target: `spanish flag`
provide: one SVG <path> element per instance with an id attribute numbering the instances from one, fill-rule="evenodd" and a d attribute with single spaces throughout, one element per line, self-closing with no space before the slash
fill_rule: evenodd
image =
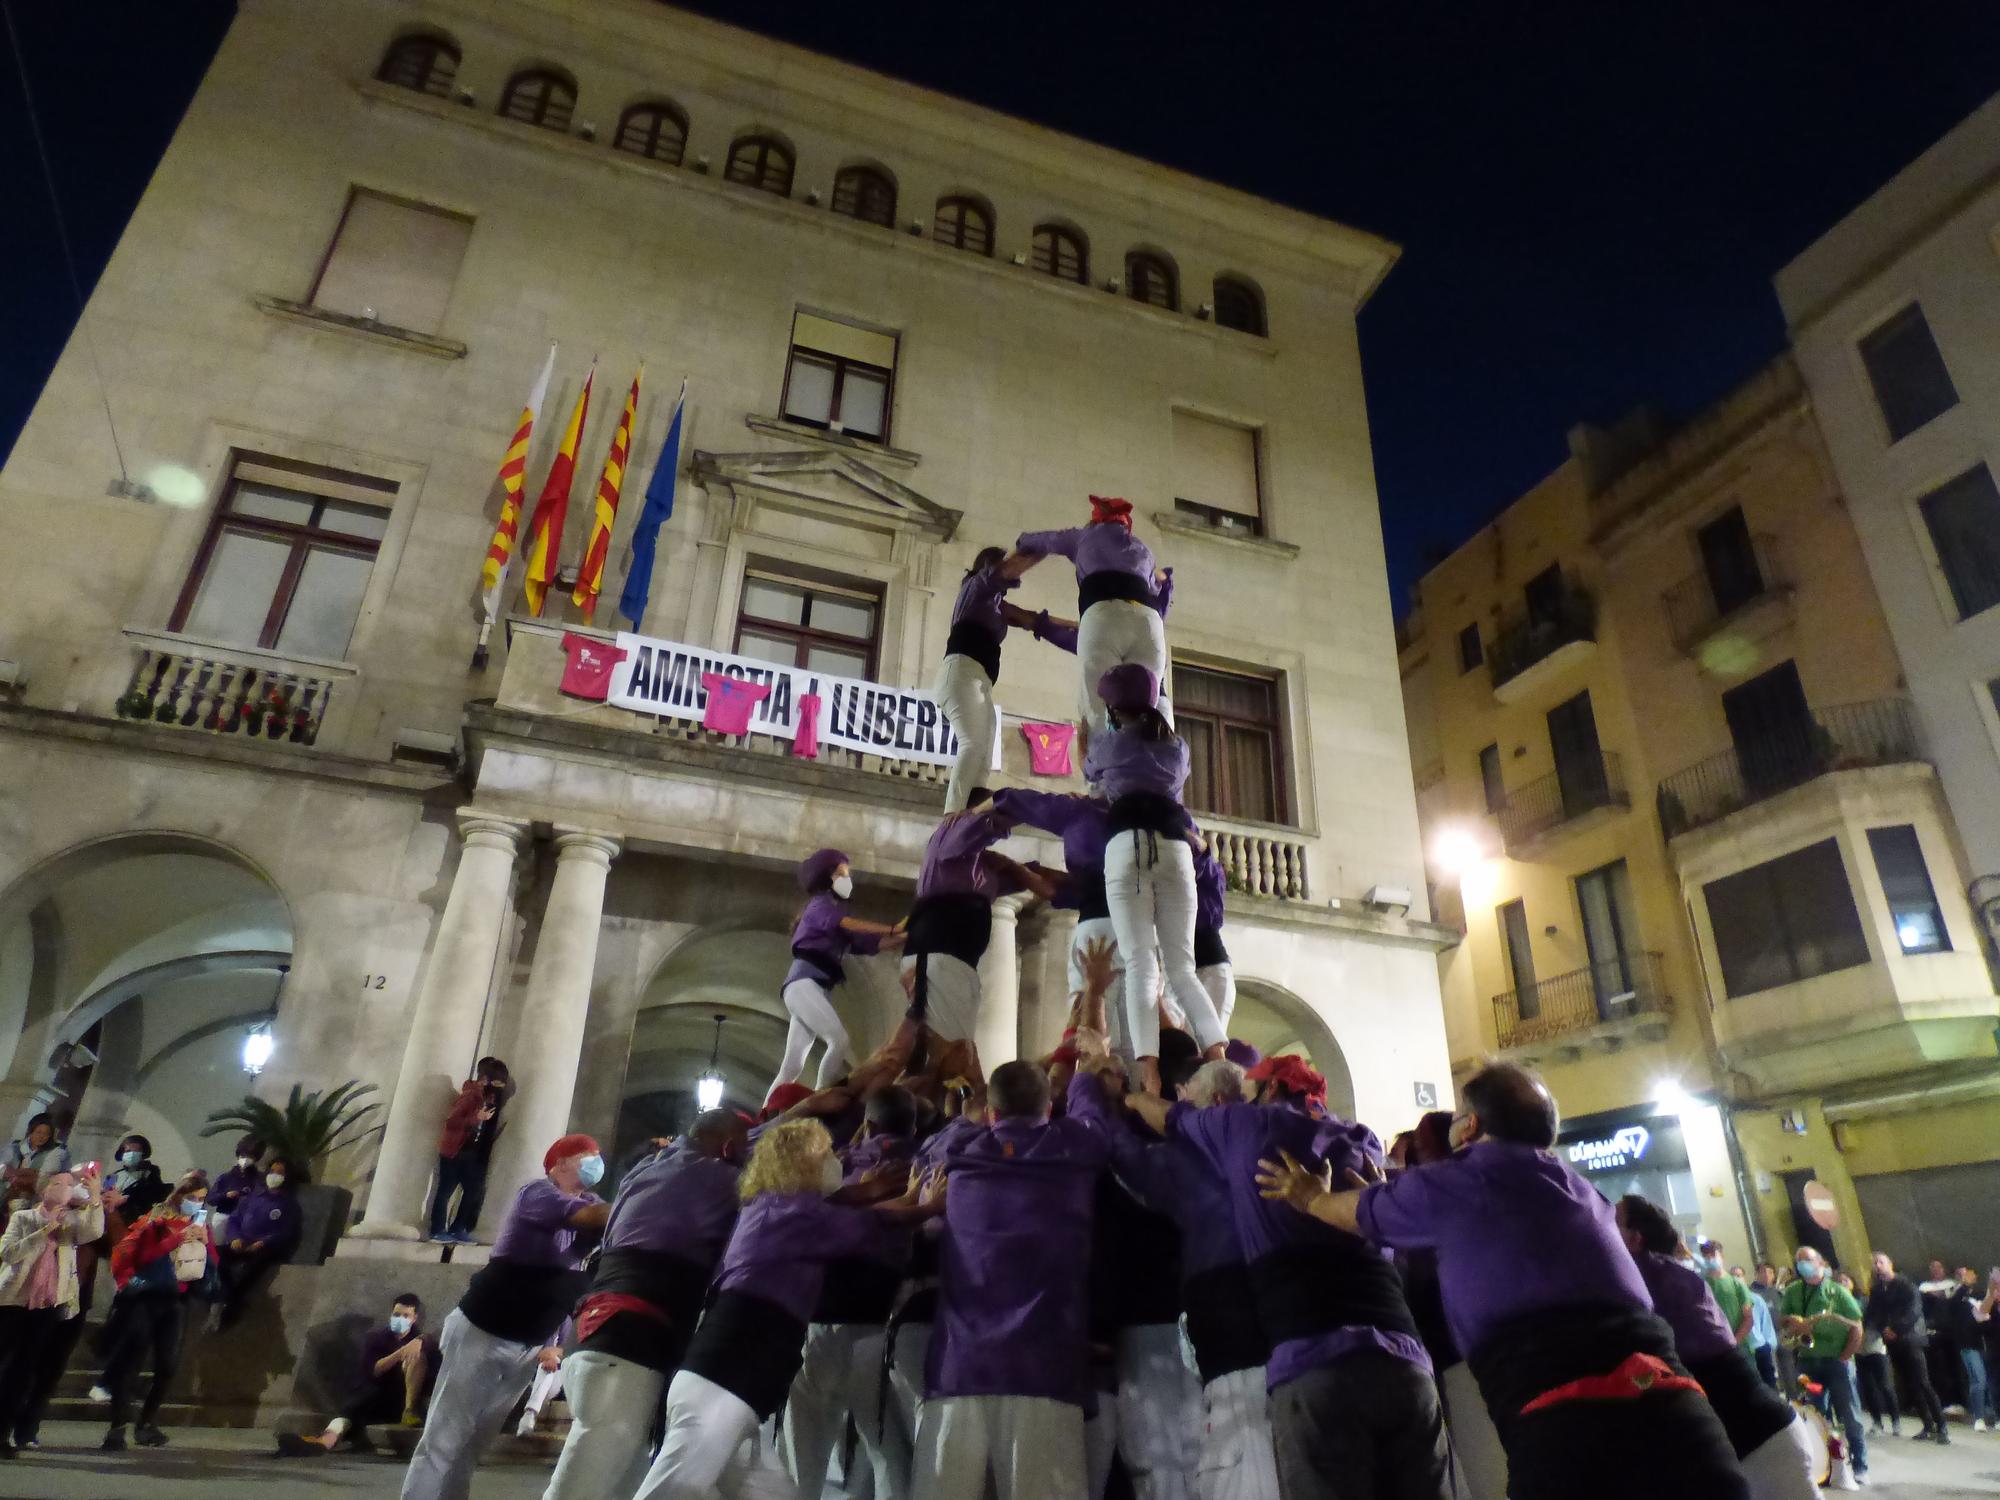
<path id="1" fill-rule="evenodd" d="M 581 433 L 586 422 L 595 369 L 594 360 L 546 479 L 530 524 L 524 590 L 533 615 L 542 616 L 549 585 L 554 581 L 558 567 L 569 496 Z"/>
<path id="2" fill-rule="evenodd" d="M 531 437 L 552 373 L 557 346 L 552 344 L 543 368 L 528 397 L 500 467 L 495 486 L 501 493 L 500 517 L 482 567 L 480 603 L 483 614 L 482 641 L 497 615 L 517 540 L 526 463 Z"/>
<path id="3" fill-rule="evenodd" d="M 582 611 L 584 623 L 593 623 L 619 503 L 643 371 L 642 364 L 633 381 L 596 486 L 592 526 L 571 600 Z"/>

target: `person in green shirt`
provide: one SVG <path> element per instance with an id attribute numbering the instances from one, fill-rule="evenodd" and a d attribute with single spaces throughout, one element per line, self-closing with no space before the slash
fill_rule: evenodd
<path id="1" fill-rule="evenodd" d="M 1745 1283 L 1727 1270 L 1724 1249 L 1720 1242 L 1704 1239 L 1700 1244 L 1702 1271 L 1705 1279 L 1735 1337 L 1739 1354 L 1754 1364 L 1751 1348 L 1751 1335 L 1754 1324 L 1753 1295 Z"/>
<path id="2" fill-rule="evenodd" d="M 1807 1245 L 1796 1252 L 1798 1279 L 1787 1287 L 1780 1301 L 1780 1335 L 1798 1351 L 1800 1373 L 1823 1387 L 1822 1410 L 1829 1406 L 1846 1439 L 1855 1477 L 1860 1480 L 1867 1472 L 1865 1425 L 1859 1407 L 1853 1372 L 1848 1362 L 1862 1341 L 1863 1313 L 1853 1295 L 1835 1281 L 1821 1253 Z"/>

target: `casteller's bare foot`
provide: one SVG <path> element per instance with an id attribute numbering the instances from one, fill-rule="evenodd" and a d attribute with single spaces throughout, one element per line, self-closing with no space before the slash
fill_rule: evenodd
<path id="1" fill-rule="evenodd" d="M 1142 1091 L 1159 1097 L 1162 1092 L 1162 1084 L 1157 1057 L 1140 1057 L 1138 1061 L 1138 1083 Z"/>

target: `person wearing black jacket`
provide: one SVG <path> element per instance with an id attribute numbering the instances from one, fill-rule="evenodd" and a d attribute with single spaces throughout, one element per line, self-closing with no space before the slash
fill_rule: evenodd
<path id="1" fill-rule="evenodd" d="M 1947 1445 L 1950 1438 L 1939 1399 L 1930 1380 L 1925 1358 L 1928 1336 L 1920 1293 L 1912 1281 L 1896 1273 L 1892 1259 L 1885 1252 L 1874 1255 L 1874 1280 L 1864 1313 L 1864 1326 L 1882 1333 L 1903 1404 L 1915 1404 L 1924 1428 L 1921 1435 Z"/>
<path id="2" fill-rule="evenodd" d="M 1992 1403 L 1985 1361 L 1983 1306 L 1979 1291 L 1977 1274 L 1969 1267 L 1960 1267 L 1956 1274 L 1958 1285 L 1945 1303 L 1941 1331 L 1951 1353 L 1959 1363 L 1965 1396 L 1965 1410 L 1975 1432 L 1987 1430 L 1987 1415 Z"/>

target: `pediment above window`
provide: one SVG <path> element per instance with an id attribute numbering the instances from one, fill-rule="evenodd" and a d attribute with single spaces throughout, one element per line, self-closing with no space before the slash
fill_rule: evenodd
<path id="1" fill-rule="evenodd" d="M 726 490 L 735 500 L 796 511 L 828 520 L 924 535 L 935 540 L 948 540 L 955 534 L 963 512 L 945 507 L 854 456 L 820 449 L 722 454 L 697 451 L 693 456 L 692 477 L 710 490 Z"/>

